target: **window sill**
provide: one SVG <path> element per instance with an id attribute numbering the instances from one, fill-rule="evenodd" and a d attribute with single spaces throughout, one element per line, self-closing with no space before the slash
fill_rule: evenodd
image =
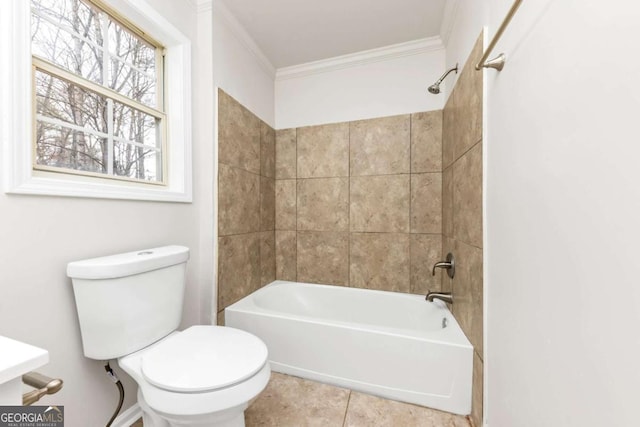
<path id="1" fill-rule="evenodd" d="M 160 186 L 141 183 L 130 183 L 116 182 L 106 179 L 79 177 L 53 173 L 42 173 L 34 170 L 34 175 L 15 186 L 6 189 L 6 193 L 13 194 L 48 196 L 132 200 L 187 203 L 193 202 L 191 191 L 180 188 L 172 188 L 168 186 Z"/>

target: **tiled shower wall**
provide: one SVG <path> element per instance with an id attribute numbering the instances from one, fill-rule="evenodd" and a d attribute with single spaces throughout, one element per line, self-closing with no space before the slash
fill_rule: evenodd
<path id="1" fill-rule="evenodd" d="M 226 93 L 219 89 L 218 96 L 218 269 L 218 315 L 220 324 L 222 311 L 226 307 L 275 279 L 275 131 Z"/>
<path id="2" fill-rule="evenodd" d="M 483 274 L 482 183 L 483 164 L 482 159 L 482 101 L 483 97 L 482 80 L 482 72 L 475 70 L 474 66 L 479 60 L 482 54 L 482 36 L 479 37 L 464 67 L 444 109 L 443 118 L 443 258 L 449 251 L 455 255 L 456 265 L 456 272 L 454 280 L 443 274 L 443 289 L 453 292 L 454 302 L 451 307 L 454 315 L 474 347 L 473 400 L 472 420 L 476 426 L 482 426 L 483 340 Z"/>
<path id="3" fill-rule="evenodd" d="M 482 74 L 473 67 L 482 54 L 482 41 L 480 37 L 465 65 L 444 110 L 326 125 L 274 131 L 223 91 L 219 91 L 219 192 L 218 309 L 220 314 L 225 307 L 275 279 L 328 284 L 424 294 L 429 290 L 453 291 L 454 296 L 453 313 L 474 347 L 473 420 L 477 427 L 482 423 L 483 328 L 482 231 Z M 453 280 L 439 273 L 433 278 L 429 268 L 449 252 L 456 254 L 457 272 Z"/>
<path id="4" fill-rule="evenodd" d="M 442 240 L 442 110 L 421 113 L 276 131 L 276 275 L 277 279 L 423 294 L 441 287 L 441 272 L 432 278 L 430 267 L 440 259 Z"/>

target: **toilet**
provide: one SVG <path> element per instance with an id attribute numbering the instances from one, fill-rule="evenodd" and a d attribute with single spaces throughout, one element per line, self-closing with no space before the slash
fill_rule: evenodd
<path id="1" fill-rule="evenodd" d="M 167 246 L 157 248 L 73 262 L 67 265 L 67 274 L 72 280 L 81 332 L 84 355 L 89 358 L 99 360 L 117 359 L 119 366 L 138 383 L 138 402 L 143 412 L 144 427 L 197 426 L 244 427 L 244 411 L 266 386 L 270 377 L 267 346 L 258 338 L 244 331 L 227 327 L 198 325 L 177 332 L 182 316 L 186 266 L 189 256 L 189 249 L 181 246 Z"/>

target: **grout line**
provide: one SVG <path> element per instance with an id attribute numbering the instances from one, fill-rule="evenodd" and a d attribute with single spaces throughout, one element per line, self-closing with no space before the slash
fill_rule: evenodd
<path id="1" fill-rule="evenodd" d="M 347 269 L 347 286 L 351 288 L 351 220 L 351 155 L 351 123 L 349 123 L 347 127 L 348 132 L 348 136 L 347 140 L 348 144 L 348 184 L 348 222 L 347 226 L 348 234 L 347 238 L 348 240 Z M 345 421 L 346 419 L 346 411 L 345 413 Z"/>
<path id="2" fill-rule="evenodd" d="M 352 392 L 352 390 L 349 390 L 349 391 L 346 408 L 345 407 L 345 412 L 343 420 L 343 427 L 347 426 L 346 425 L 347 415 L 349 410 L 350 400 Z"/>
<path id="3" fill-rule="evenodd" d="M 401 235 L 405 235 L 409 236 L 419 234 L 428 234 L 430 233 L 419 233 L 401 232 L 403 231 L 397 232 L 394 231 L 390 232 L 386 232 L 366 231 L 360 231 L 356 230 L 354 231 L 350 231 L 351 234 L 386 234 Z M 432 233 L 430 234 L 436 235 L 438 234 L 436 233 Z"/>
<path id="4" fill-rule="evenodd" d="M 260 233 L 258 237 L 258 271 L 259 277 L 257 285 L 257 290 L 262 286 L 263 258 L 262 241 L 262 232 L 264 215 L 263 208 L 263 197 L 265 197 L 266 190 L 263 185 L 263 172 L 262 168 L 263 162 L 262 153 L 263 143 L 263 127 L 261 121 L 258 121 L 259 148 L 258 155 L 260 167 L 259 190 L 259 198 L 258 203 L 259 207 L 260 227 Z M 275 182 L 274 184 L 274 190 L 275 188 Z"/>
<path id="5" fill-rule="evenodd" d="M 313 230 L 302 229 L 298 230 L 295 230 L 299 233 L 327 233 L 340 234 L 351 233 L 347 230 Z M 292 231 L 290 230 L 280 230 L 283 231 Z M 394 234 L 392 233 L 387 233 L 390 234 Z M 403 233 L 406 234 L 408 233 Z"/>
<path id="6" fill-rule="evenodd" d="M 295 234 L 295 280 L 298 281 L 298 258 L 297 260 L 298 253 L 297 249 L 298 239 L 298 204 L 297 202 L 298 192 L 297 186 L 298 182 L 298 172 L 297 168 L 298 164 L 297 159 L 298 161 L 298 128 L 295 128 L 294 132 L 295 134 L 295 149 L 296 153 L 295 158 L 295 207 L 296 211 L 295 216 L 295 224 L 296 222 L 295 229 L 296 227 Z"/>
<path id="7" fill-rule="evenodd" d="M 369 177 L 386 176 L 405 175 L 409 175 L 414 174 L 411 172 L 394 172 L 396 173 L 376 174 L 372 174 L 356 175 L 352 175 L 349 177 L 356 178 L 364 178 Z M 431 172 L 422 172 L 425 173 L 440 173 L 437 171 L 433 171 Z"/>
<path id="8" fill-rule="evenodd" d="M 298 177 L 295 179 L 306 180 L 310 180 L 329 179 L 348 178 L 349 178 L 349 175 L 333 175 L 331 176 L 323 176 L 303 177 Z"/>
<path id="9" fill-rule="evenodd" d="M 466 242 L 466 241 L 459 239 L 457 239 L 452 236 L 451 235 L 451 240 L 461 243 L 472 248 L 478 249 L 484 252 L 483 247 L 480 247 Z"/>
<path id="10" fill-rule="evenodd" d="M 382 174 L 353 175 L 339 175 L 331 176 L 309 177 L 285 178 L 278 178 L 275 180 L 288 180 L 292 179 L 309 180 L 325 179 L 338 178 L 357 178 L 380 177 L 390 176 L 407 175 L 434 174 L 438 174 L 444 171 L 426 171 L 424 172 L 402 172 Z"/>
<path id="11" fill-rule="evenodd" d="M 413 114 L 409 114 L 409 168 L 410 172 L 409 187 L 409 234 L 411 234 L 412 228 L 412 220 L 413 196 L 412 192 L 413 170 L 412 156 L 413 150 L 413 136 L 412 132 L 413 128 Z M 414 287 L 412 279 L 413 256 L 412 252 L 411 237 L 409 237 L 409 293 L 413 293 Z"/>
<path id="12" fill-rule="evenodd" d="M 394 234 L 398 235 L 423 236 L 441 236 L 452 238 L 441 233 L 407 232 L 409 231 L 364 231 L 356 230 L 352 231 L 348 230 L 326 230 L 304 229 L 295 230 L 287 229 L 277 229 L 273 230 L 265 230 L 265 232 L 271 231 L 284 232 L 291 232 L 295 231 L 303 233 L 309 232 L 320 233 L 339 233 L 362 234 Z M 467 245 L 477 249 L 482 249 L 482 248 L 471 245 L 463 241 L 457 240 Z M 239 233 L 242 234 L 252 234 L 250 233 Z"/>
<path id="13" fill-rule="evenodd" d="M 229 168 L 245 172 L 249 174 L 254 175 L 259 177 L 263 176 L 259 173 L 253 172 L 238 166 L 232 165 L 222 162 L 218 161 L 218 165 L 223 165 Z"/>
<path id="14" fill-rule="evenodd" d="M 223 235 L 221 234 L 218 235 L 218 238 L 228 237 L 239 236 L 254 234 L 258 234 L 264 232 L 260 230 L 258 231 L 254 231 L 238 233 L 226 234 Z M 268 232 L 273 230 L 265 230 L 265 232 Z"/>
<path id="15" fill-rule="evenodd" d="M 482 138 L 479 139 L 479 140 L 475 142 L 466 150 L 459 156 L 453 160 L 449 166 L 450 167 L 459 160 L 463 157 L 469 152 L 477 146 L 478 144 L 482 143 Z"/>

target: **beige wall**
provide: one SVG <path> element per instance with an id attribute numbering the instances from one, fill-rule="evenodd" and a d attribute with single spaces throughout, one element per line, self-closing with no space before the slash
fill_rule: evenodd
<path id="1" fill-rule="evenodd" d="M 441 144 L 442 110 L 428 112 L 276 131 L 276 278 L 285 280 L 404 292 L 420 293 L 441 289 L 440 272 L 433 278 L 428 268 L 441 257 Z"/>
<path id="2" fill-rule="evenodd" d="M 483 254 L 482 205 L 482 73 L 473 69 L 482 54 L 482 37 L 480 37 L 462 70 L 443 112 L 443 243 L 442 250 L 443 258 L 449 252 L 454 253 L 456 264 L 456 273 L 454 279 L 443 275 L 443 289 L 453 292 L 454 300 L 451 310 L 474 347 L 473 420 L 476 426 L 482 425 L 483 337 L 483 277 L 482 270 Z"/>
<path id="3" fill-rule="evenodd" d="M 251 112 L 223 91 L 218 90 L 218 268 L 218 323 L 223 324 L 223 309 L 275 279 L 275 131 Z"/>

